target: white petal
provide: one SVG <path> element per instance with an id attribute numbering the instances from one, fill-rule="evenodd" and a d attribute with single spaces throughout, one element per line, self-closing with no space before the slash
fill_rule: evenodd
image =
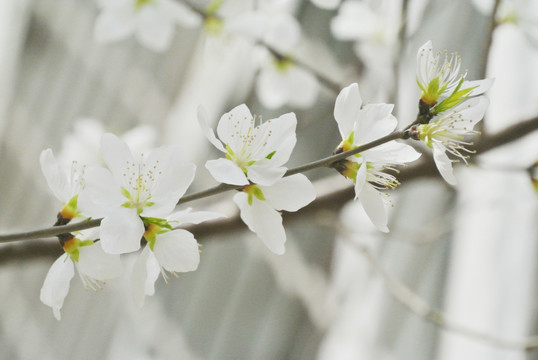
<path id="1" fill-rule="evenodd" d="M 162 267 L 168 271 L 175 272 L 187 272 L 196 270 L 200 260 L 200 256 L 198 244 L 192 233 L 182 229 L 179 229 L 159 235 L 158 234 L 153 251 L 157 260 Z"/>
<path id="2" fill-rule="evenodd" d="M 207 161 L 205 166 L 209 171 L 215 180 L 219 182 L 224 183 L 236 185 L 247 185 L 248 181 L 243 171 L 233 162 L 227 159 L 221 158 L 222 159 L 211 160 Z"/>
<path id="3" fill-rule="evenodd" d="M 259 186 L 270 206 L 277 210 L 282 210 L 294 212 L 307 205 L 313 201 L 316 197 L 315 189 L 309 179 L 304 174 L 296 174 L 281 179 L 271 186 L 267 187 Z"/>
<path id="4" fill-rule="evenodd" d="M 433 145 L 433 155 L 436 166 L 444 179 L 448 183 L 452 185 L 456 185 L 457 183 L 456 179 L 453 174 L 452 162 L 445 153 L 445 149 L 441 146 L 434 142 Z"/>
<path id="5" fill-rule="evenodd" d="M 367 183 L 362 189 L 360 194 L 359 199 L 366 213 L 372 222 L 377 228 L 379 230 L 383 232 L 389 232 L 387 225 L 388 220 L 386 211 L 382 196 L 382 194 L 370 185 Z"/>
<path id="6" fill-rule="evenodd" d="M 216 137 L 214 132 L 212 128 L 207 125 L 207 121 L 208 117 L 204 107 L 199 104 L 197 113 L 198 115 L 198 119 L 199 125 L 202 131 L 208 140 L 219 150 L 225 153 L 227 153 L 223 145 Z"/>
<path id="7" fill-rule="evenodd" d="M 135 30 L 135 21 L 132 12 L 123 10 L 119 11 L 108 11 L 104 10 L 96 19 L 94 31 L 94 38 L 97 43 L 109 43 L 118 41 L 128 38 Z"/>
<path id="8" fill-rule="evenodd" d="M 79 210 L 86 215 L 97 218 L 106 216 L 111 210 L 119 206 L 127 200 L 121 193 L 121 188 L 116 182 L 110 171 L 101 167 L 95 167 L 87 170 L 85 177 L 85 186 L 79 195 L 77 205 Z"/>
<path id="9" fill-rule="evenodd" d="M 311 0 L 312 3 L 318 7 L 322 9 L 328 10 L 332 10 L 337 8 L 340 3 L 340 0 Z"/>
<path id="10" fill-rule="evenodd" d="M 381 103 L 377 104 L 369 104 L 363 107 L 359 113 L 359 117 L 356 123 L 354 130 L 355 131 L 354 144 L 358 145 L 362 145 L 378 139 L 388 134 L 394 130 L 397 125 L 397 120 L 391 113 L 394 105 Z"/>
<path id="11" fill-rule="evenodd" d="M 202 211 L 192 212 L 190 208 L 184 210 L 176 212 L 172 214 L 166 218 L 168 222 L 171 222 L 183 225 L 184 224 L 198 224 L 202 222 L 216 219 L 221 218 L 227 217 L 218 213 L 207 211 Z"/>
<path id="12" fill-rule="evenodd" d="M 301 32 L 300 26 L 296 18 L 290 14 L 282 12 L 276 15 L 271 16 L 270 21 L 269 28 L 264 35 L 264 42 L 277 51 L 284 54 L 291 52 L 296 47 L 300 40 Z"/>
<path id="13" fill-rule="evenodd" d="M 141 44 L 153 51 L 158 52 L 163 52 L 169 48 L 173 38 L 174 30 L 174 24 L 168 14 L 164 13 L 156 6 L 146 6 L 139 10 L 139 14 L 137 17 L 137 24 L 136 35 Z"/>
<path id="14" fill-rule="evenodd" d="M 355 189 L 355 200 L 359 197 L 366 184 L 367 176 L 367 167 L 363 162 L 359 168 L 356 175 L 355 182 L 354 191 Z"/>
<path id="15" fill-rule="evenodd" d="M 141 214 L 143 216 L 164 218 L 172 212 L 178 201 L 184 194 L 194 179 L 196 166 L 192 164 L 182 164 L 179 149 L 172 147 L 163 147 L 151 153 L 146 164 L 148 168 L 154 168 L 159 169 L 159 173 L 154 175 L 156 179 L 151 191 L 151 197 L 149 200 L 154 204 L 144 208 Z"/>
<path id="16" fill-rule="evenodd" d="M 63 254 L 52 265 L 47 274 L 40 292 L 40 299 L 44 304 L 49 306 L 52 308 L 54 315 L 57 320 L 61 319 L 60 309 L 62 308 L 64 300 L 68 293 L 70 285 L 70 282 L 74 275 L 74 266 L 72 261 L 67 254 Z"/>
<path id="17" fill-rule="evenodd" d="M 292 106 L 303 109 L 311 106 L 316 102 L 320 87 L 317 78 L 309 71 L 297 66 L 292 66 L 287 73 L 287 82 L 288 92 L 290 93 L 289 104 Z"/>
<path id="18" fill-rule="evenodd" d="M 57 199 L 65 203 L 69 202 L 71 195 L 71 185 L 67 177 L 67 175 L 56 160 L 51 149 L 46 149 L 41 152 L 40 157 L 40 163 L 43 174 L 50 189 Z"/>
<path id="19" fill-rule="evenodd" d="M 247 174 L 250 181 L 257 184 L 264 185 L 268 186 L 274 183 L 284 175 L 288 168 L 282 167 L 269 167 L 257 164 L 252 165 L 247 168 Z"/>
<path id="20" fill-rule="evenodd" d="M 160 6 L 162 7 L 162 12 L 166 13 L 180 25 L 189 28 L 193 28 L 201 25 L 202 21 L 201 15 L 195 12 L 181 2 L 165 0 L 161 0 Z"/>
<path id="21" fill-rule="evenodd" d="M 145 231 L 143 223 L 137 214 L 136 209 L 131 209 L 122 207 L 118 207 L 105 217 L 101 223 L 100 230 L 100 236 L 102 248 L 106 253 L 113 254 L 120 254 L 132 252 L 139 249 L 141 239 Z"/>
<path id="22" fill-rule="evenodd" d="M 258 76 L 256 84 L 256 93 L 261 103 L 268 109 L 276 109 L 281 107 L 288 102 L 290 95 L 286 83 L 285 75 L 277 70 L 271 63 L 270 66 L 262 67 Z"/>
<path id="23" fill-rule="evenodd" d="M 154 149 L 154 145 L 159 135 L 155 127 L 148 125 L 140 125 L 131 129 L 124 133 L 120 137 L 134 153 L 148 153 Z"/>
<path id="24" fill-rule="evenodd" d="M 125 142 L 114 135 L 110 133 L 105 133 L 101 139 L 101 152 L 105 163 L 110 170 L 117 184 L 121 185 L 127 189 L 131 189 L 128 180 L 131 178 L 124 175 L 129 173 L 129 168 L 138 163 L 133 156 L 130 150 Z"/>
<path id="25" fill-rule="evenodd" d="M 431 79 L 429 77 L 429 72 L 428 70 L 430 66 L 431 57 L 433 53 L 433 49 L 431 40 L 428 40 L 425 44 L 421 46 L 417 52 L 417 82 L 424 86 L 428 86 Z"/>
<path id="26" fill-rule="evenodd" d="M 382 163 L 403 164 L 417 160 L 421 155 L 421 153 L 417 152 L 412 146 L 395 141 L 391 141 L 361 153 L 366 160 L 371 162 Z"/>
<path id="27" fill-rule="evenodd" d="M 459 104 L 451 110 L 446 111 L 449 113 L 453 112 L 457 112 L 462 118 L 468 121 L 468 122 L 456 122 L 456 126 L 460 125 L 467 127 L 469 122 L 471 123 L 471 128 L 484 117 L 486 111 L 489 104 L 489 100 L 484 96 L 479 96 L 474 98 L 471 98 Z"/>
<path id="28" fill-rule="evenodd" d="M 487 78 L 487 79 L 471 81 L 464 81 L 461 87 L 461 89 L 475 88 L 467 95 L 470 96 L 475 96 L 483 94 L 491 88 L 495 80 L 494 78 Z"/>
<path id="29" fill-rule="evenodd" d="M 362 2 L 354 1 L 345 1 L 340 7 L 338 14 L 331 22 L 331 31 L 335 38 L 342 41 L 365 39 L 371 36 L 377 27 L 378 20 L 376 15 L 369 6 Z"/>
<path id="30" fill-rule="evenodd" d="M 160 272 L 160 267 L 152 251 L 146 246 L 143 250 L 133 266 L 131 281 L 134 302 L 139 307 L 143 307 L 146 294 L 147 295 L 151 296 L 155 293 L 154 284 L 158 277 Z"/>
<path id="31" fill-rule="evenodd" d="M 105 253 L 102 248 L 100 242 L 98 242 L 93 245 L 79 247 L 79 258 L 77 264 L 78 271 L 94 279 L 103 281 L 109 279 L 115 278 L 120 276 L 122 272 L 122 266 L 120 256 Z"/>
<path id="32" fill-rule="evenodd" d="M 353 131 L 355 122 L 358 118 L 358 114 L 361 108 L 362 100 L 359 91 L 359 87 L 357 83 L 353 83 L 340 92 L 336 100 L 334 111 L 334 116 L 339 128 L 342 139 L 346 139 L 350 134 Z"/>
<path id="33" fill-rule="evenodd" d="M 243 136 L 247 134 L 252 125 L 252 116 L 248 108 L 244 103 L 234 108 L 229 112 L 221 116 L 217 128 L 217 133 L 219 137 L 223 142 L 231 147 L 234 152 L 240 152 L 243 146 Z"/>
<path id="34" fill-rule="evenodd" d="M 286 251 L 284 245 L 286 240 L 286 236 L 282 222 L 282 217 L 277 211 L 270 207 L 267 201 L 261 201 L 254 198 L 252 206 L 248 204 L 248 194 L 241 192 L 234 196 L 233 200 L 240 209 L 240 215 L 242 219 L 251 231 L 255 232 L 267 247 L 271 251 L 276 254 L 282 254 Z"/>

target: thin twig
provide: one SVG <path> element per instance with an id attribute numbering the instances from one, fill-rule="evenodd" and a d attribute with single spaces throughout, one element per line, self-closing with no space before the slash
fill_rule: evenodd
<path id="1" fill-rule="evenodd" d="M 327 88 L 336 93 L 339 93 L 343 87 L 342 85 L 316 69 L 305 62 L 295 57 L 290 60 L 296 65 L 310 72 L 315 75 L 318 80 Z M 215 14 L 208 14 L 205 10 L 200 8 L 189 1 L 185 0 L 180 0 L 180 2 L 189 7 L 193 11 L 198 14 L 205 19 L 210 16 L 214 17 L 218 19 L 223 20 L 222 18 Z M 264 47 L 277 59 L 282 59 L 289 57 L 280 52 L 268 44 L 260 40 L 257 44 L 258 44 Z"/>
<path id="2" fill-rule="evenodd" d="M 332 164 L 338 161 L 393 140 L 407 137 L 406 132 L 402 131 L 395 131 L 390 134 L 381 138 L 351 150 L 334 155 L 294 168 L 288 170 L 284 176 L 288 176 L 321 167 L 328 167 Z M 56 226 L 44 229 L 19 233 L 0 235 L 0 243 L 24 240 L 38 239 L 91 228 L 99 226 L 103 219 L 94 219 L 89 221 L 61 226 Z M 239 185 L 220 184 L 212 188 L 188 195 L 179 200 L 178 205 L 186 203 L 195 200 L 207 197 L 235 189 L 240 189 L 245 186 Z"/>
<path id="3" fill-rule="evenodd" d="M 449 318 L 446 314 L 430 305 L 427 301 L 422 298 L 403 283 L 388 274 L 380 263 L 366 246 L 357 243 L 357 242 L 349 240 L 349 243 L 353 244 L 369 262 L 372 267 L 383 279 L 387 289 L 394 299 L 421 318 L 445 330 L 459 334 L 475 340 L 490 344 L 497 347 L 529 351 L 538 348 L 538 336 L 532 336 L 520 339 L 510 339 L 493 335 L 464 326 Z"/>

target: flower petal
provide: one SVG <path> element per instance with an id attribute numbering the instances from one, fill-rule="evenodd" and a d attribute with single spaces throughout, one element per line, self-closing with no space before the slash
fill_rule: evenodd
<path id="1" fill-rule="evenodd" d="M 337 8 L 340 3 L 341 0 L 311 0 L 312 3 L 318 7 L 325 10 L 333 10 Z"/>
<path id="2" fill-rule="evenodd" d="M 304 174 L 297 174 L 280 179 L 270 187 L 259 186 L 270 206 L 277 210 L 296 211 L 312 202 L 316 197 L 315 189 L 309 179 Z"/>
<path id="3" fill-rule="evenodd" d="M 390 104 L 378 103 L 380 104 L 368 104 L 363 107 L 359 113 L 359 116 L 354 128 L 355 133 L 354 142 L 355 145 L 362 145 L 378 139 L 383 136 L 387 135 L 395 129 L 397 125 L 397 120 L 391 113 L 393 109 L 394 105 Z"/>
<path id="4" fill-rule="evenodd" d="M 222 159 L 211 160 L 207 161 L 205 166 L 216 181 L 223 183 L 231 184 L 236 185 L 246 185 L 249 183 L 243 171 L 233 162 L 227 159 L 221 158 Z"/>
<path id="5" fill-rule="evenodd" d="M 113 254 L 120 254 L 132 252 L 139 249 L 141 239 L 145 231 L 143 223 L 137 214 L 136 209 L 118 207 L 105 217 L 101 223 L 100 230 L 100 236 L 102 248 L 106 253 Z"/>
<path id="6" fill-rule="evenodd" d="M 111 172 L 105 168 L 99 167 L 95 167 L 87 170 L 85 177 L 85 186 L 79 195 L 77 206 L 80 211 L 88 216 L 97 218 L 106 216 L 111 210 L 119 206 L 127 200 L 121 193 L 121 188 L 116 182 Z"/>
<path id="7" fill-rule="evenodd" d="M 114 135 L 110 133 L 105 133 L 101 139 L 101 151 L 103 159 L 113 176 L 117 184 L 127 189 L 131 189 L 129 182 L 130 177 L 124 175 L 130 173 L 129 168 L 138 163 L 133 156 L 130 150 L 125 142 Z"/>
<path id="8" fill-rule="evenodd" d="M 140 9 L 136 20 L 137 20 L 136 36 L 140 43 L 149 49 L 156 52 L 163 52 L 169 48 L 173 38 L 174 32 L 174 24 L 171 18 L 157 6 L 145 6 Z"/>
<path id="9" fill-rule="evenodd" d="M 70 200 L 71 194 L 71 185 L 65 172 L 56 160 L 51 149 L 46 149 L 41 152 L 40 157 L 40 165 L 48 186 L 57 199 L 66 204 Z"/>
<path id="10" fill-rule="evenodd" d="M 70 282 L 74 275 L 74 264 L 67 254 L 62 254 L 52 265 L 47 274 L 40 292 L 40 300 L 46 305 L 50 306 L 56 319 L 61 320 L 60 308 L 62 308 L 64 300 L 68 293 L 70 285 Z"/>
<path id="11" fill-rule="evenodd" d="M 270 65 L 262 67 L 258 76 L 256 84 L 256 92 L 259 99 L 263 106 L 269 109 L 278 109 L 288 102 L 290 94 L 286 85 L 285 75 L 277 70 L 273 64 L 268 64 Z"/>
<path id="12" fill-rule="evenodd" d="M 219 150 L 225 153 L 227 153 L 222 143 L 216 137 L 214 132 L 212 128 L 207 125 L 207 121 L 208 117 L 204 107 L 200 105 L 197 112 L 199 125 L 202 131 L 208 140 Z"/>
<path id="13" fill-rule="evenodd" d="M 133 13 L 125 9 L 113 9 L 109 10 L 105 10 L 100 14 L 96 20 L 94 30 L 94 38 L 97 43 L 109 43 L 118 41 L 128 38 L 135 30 L 135 21 L 133 15 Z"/>
<path id="14" fill-rule="evenodd" d="M 346 1 L 340 6 L 337 17 L 334 17 L 331 23 L 331 31 L 336 39 L 345 41 L 350 40 L 360 40 L 371 36 L 377 27 L 378 18 L 372 9 L 369 6 L 362 2 L 354 1 Z"/>
<path id="15" fill-rule="evenodd" d="M 402 164 L 417 160 L 421 155 L 421 153 L 417 152 L 412 146 L 395 141 L 391 141 L 361 153 L 367 161 L 379 163 Z"/>
<path id="16" fill-rule="evenodd" d="M 357 83 L 353 83 L 340 92 L 336 100 L 334 111 L 334 116 L 339 128 L 342 139 L 346 139 L 350 134 L 353 131 L 355 122 L 358 118 L 358 114 L 361 108 L 362 100 L 359 91 L 359 87 Z"/>
<path id="17" fill-rule="evenodd" d="M 159 235 L 157 237 L 153 251 L 157 260 L 162 267 L 168 271 L 175 272 L 187 272 L 196 270 L 200 261 L 200 256 L 198 244 L 192 233 L 182 229 L 178 229 Z"/>
<path id="18" fill-rule="evenodd" d="M 205 221 L 212 220 L 220 218 L 225 218 L 226 216 L 218 213 L 207 211 L 203 211 L 191 212 L 192 208 L 188 208 L 181 211 L 176 212 L 172 214 L 166 218 L 168 222 L 175 223 L 183 225 L 184 224 L 198 224 Z"/>
<path id="19" fill-rule="evenodd" d="M 495 80 L 494 78 L 489 78 L 485 79 L 472 81 L 464 81 L 461 87 L 462 89 L 475 88 L 467 95 L 470 97 L 480 95 L 484 93 L 489 90 L 492 86 Z"/>
<path id="20" fill-rule="evenodd" d="M 200 14 L 196 13 L 184 4 L 180 2 L 167 0 L 162 0 L 160 4 L 162 8 L 162 12 L 168 14 L 176 22 L 180 25 L 184 27 L 190 28 L 194 28 L 200 26 L 202 22 L 202 18 Z"/>
<path id="21" fill-rule="evenodd" d="M 433 155 L 436 166 L 444 179 L 448 183 L 452 185 L 456 185 L 457 183 L 456 179 L 453 174 L 452 161 L 448 157 L 445 152 L 445 148 L 435 142 L 432 143 L 433 149 Z"/>
<path id="22" fill-rule="evenodd" d="M 133 266 L 131 281 L 134 302 L 139 307 L 143 307 L 146 294 L 147 295 L 151 296 L 155 293 L 154 284 L 158 277 L 161 270 L 159 265 L 152 251 L 146 246 L 143 250 Z"/>
<path id="23" fill-rule="evenodd" d="M 243 146 L 243 139 L 248 133 L 253 124 L 253 117 L 245 103 L 234 108 L 229 112 L 222 115 L 217 126 L 217 133 L 222 142 L 230 146 L 234 152 L 240 152 Z"/>
<path id="24" fill-rule="evenodd" d="M 267 247 L 271 251 L 276 254 L 282 254 L 286 251 L 284 245 L 286 240 L 286 236 L 282 222 L 282 217 L 277 211 L 270 207 L 267 201 L 261 201 L 254 198 L 252 205 L 248 205 L 248 194 L 241 192 L 234 196 L 233 200 L 239 208 L 241 218 L 251 231 L 255 232 Z"/>
<path id="25" fill-rule="evenodd" d="M 257 163 L 252 165 L 247 168 L 247 174 L 249 179 L 254 183 L 267 186 L 273 184 L 285 174 L 288 168 L 282 167 L 272 167 L 264 166 L 262 161 L 262 165 Z"/>
<path id="26" fill-rule="evenodd" d="M 355 180 L 355 184 L 354 188 L 355 192 L 355 200 L 359 198 L 360 194 L 365 186 L 366 185 L 367 175 L 367 165 L 366 167 L 364 163 L 362 163 L 357 172 Z"/>
<path id="27" fill-rule="evenodd" d="M 366 213 L 372 222 L 377 228 L 379 230 L 383 232 L 389 232 L 387 225 L 388 219 L 385 207 L 382 196 L 384 196 L 372 186 L 370 184 L 366 183 L 359 195 L 359 199 Z"/>
<path id="28" fill-rule="evenodd" d="M 148 168 L 162 169 L 155 176 L 155 182 L 151 190 L 151 196 L 150 201 L 154 204 L 143 208 L 141 216 L 157 217 L 164 218 L 172 212 L 180 198 L 184 195 L 194 178 L 196 168 L 194 164 L 182 164 L 179 149 L 172 147 L 164 147 L 158 149 L 151 153 L 146 164 Z"/>
<path id="29" fill-rule="evenodd" d="M 320 88 L 318 80 L 313 74 L 313 73 L 303 68 L 296 66 L 291 66 L 287 74 L 287 86 L 290 97 L 288 103 L 292 106 L 303 109 L 312 106 L 316 101 Z"/>
<path id="30" fill-rule="evenodd" d="M 120 276 L 122 272 L 122 266 L 120 256 L 105 253 L 102 248 L 101 243 L 98 242 L 93 245 L 79 247 L 79 258 L 77 264 L 78 271 L 94 279 L 103 281 L 109 279 L 115 278 Z"/>

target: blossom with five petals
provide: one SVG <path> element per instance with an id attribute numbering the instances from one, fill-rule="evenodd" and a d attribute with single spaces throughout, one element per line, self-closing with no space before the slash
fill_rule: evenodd
<path id="1" fill-rule="evenodd" d="M 181 155 L 177 147 L 167 146 L 161 147 L 150 152 L 148 156 L 135 157 L 125 143 L 114 135 L 108 133 L 103 135 L 101 143 L 101 152 L 108 169 L 102 168 L 95 168 L 88 170 L 86 178 L 86 186 L 79 196 L 79 205 L 89 215 L 93 217 L 103 217 L 100 228 L 100 239 L 105 253 L 118 254 L 135 251 L 140 248 L 140 241 L 145 231 L 145 224 L 143 218 L 147 217 L 163 219 L 171 213 L 179 200 L 193 180 L 195 171 L 195 166 L 191 164 L 184 165 L 181 160 Z"/>
<path id="2" fill-rule="evenodd" d="M 125 39 L 134 33 L 139 42 L 146 47 L 157 52 L 162 52 L 169 48 L 172 41 L 175 23 L 188 27 L 196 27 L 202 22 L 201 16 L 180 2 L 171 0 L 96 0 L 102 11 L 95 22 L 94 37 L 98 43 L 107 43 L 120 41 Z"/>
<path id="3" fill-rule="evenodd" d="M 464 138 L 469 135 L 478 134 L 480 133 L 473 130 L 475 124 L 482 119 L 488 106 L 489 102 L 487 98 L 483 96 L 479 96 L 467 100 L 457 105 L 453 108 L 437 115 L 427 124 L 420 124 L 416 129 L 418 138 L 423 141 L 428 147 L 432 148 L 435 163 L 442 177 L 450 184 L 455 185 L 456 180 L 453 174 L 452 163 L 458 160 L 452 160 L 447 156 L 447 152 L 461 159 L 467 164 L 468 155 L 471 151 L 467 150 L 464 146 L 473 144 Z"/>
<path id="4" fill-rule="evenodd" d="M 394 170 L 392 166 L 401 165 L 419 158 L 421 154 L 415 151 L 411 146 L 394 141 L 391 141 L 352 156 L 336 164 L 335 168 L 355 183 L 355 193 L 373 224 L 381 231 L 388 232 L 387 224 L 388 220 L 385 208 L 386 195 L 379 190 L 394 189 L 399 183 L 393 175 L 384 170 Z M 341 91 L 336 100 L 334 114 L 343 140 L 335 152 L 348 151 L 387 135 L 397 127 L 397 120 L 391 113 L 394 105 L 388 104 L 368 104 L 363 107 L 358 85 L 354 83 Z"/>
<path id="5" fill-rule="evenodd" d="M 50 306 L 56 319 L 60 321 L 61 317 L 60 311 L 70 287 L 70 282 L 74 275 L 74 268 L 76 268 L 85 287 L 96 291 L 100 289 L 106 280 L 121 276 L 122 268 L 119 255 L 114 255 L 108 254 L 103 251 L 99 242 L 92 242 L 91 238 L 96 238 L 96 232 L 92 230 L 82 232 L 76 237 L 71 237 L 62 244 L 65 254 L 61 255 L 52 265 L 47 274 L 40 292 L 40 300 L 46 305 Z"/>
<path id="6" fill-rule="evenodd" d="M 283 164 L 287 162 L 296 143 L 295 129 L 297 121 L 294 113 L 287 113 L 276 119 L 272 119 L 259 124 L 255 123 L 258 118 L 252 115 L 246 105 L 242 104 L 236 107 L 221 117 L 217 127 L 217 131 L 220 141 L 216 137 L 214 132 L 207 124 L 207 116 L 202 106 L 198 108 L 198 119 L 203 132 L 211 143 L 219 150 L 225 153 L 225 158 L 207 161 L 206 167 L 217 181 L 224 183 L 236 185 L 249 185 L 249 180 L 254 183 L 262 185 L 271 185 L 283 176 L 287 169 Z"/>
<path id="7" fill-rule="evenodd" d="M 164 220 L 156 219 L 149 219 L 149 224 L 144 234 L 147 244 L 135 263 L 131 280 L 134 300 L 137 306 L 142 307 L 146 296 L 152 296 L 155 291 L 154 284 L 160 272 L 167 283 L 168 280 L 167 271 L 175 275 L 179 272 L 187 272 L 196 270 L 200 261 L 199 248 L 198 244 L 192 233 L 176 227 L 187 224 L 198 224 L 202 222 L 223 217 L 223 215 L 207 211 L 193 212 L 189 209 L 173 213 Z"/>

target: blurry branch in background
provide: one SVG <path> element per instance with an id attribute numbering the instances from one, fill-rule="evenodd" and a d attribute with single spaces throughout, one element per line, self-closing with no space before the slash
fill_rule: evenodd
<path id="1" fill-rule="evenodd" d="M 266 48 L 276 60 L 281 60 L 285 59 L 291 61 L 296 65 L 310 72 L 328 89 L 332 91 L 337 95 L 343 87 L 348 84 L 341 84 L 324 74 L 318 69 L 295 57 L 291 59 L 285 54 L 280 52 L 268 44 L 262 41 L 258 41 L 256 44 L 260 45 Z M 211 14 L 187 0 L 175 0 L 190 8 L 193 11 L 202 17 L 204 21 L 210 17 L 219 19 L 220 20 L 224 20 L 216 14 Z"/>
<path id="2" fill-rule="evenodd" d="M 486 79 L 487 68 L 489 63 L 490 53 L 493 37 L 494 32 L 498 24 L 496 20 L 496 17 L 500 2 L 500 0 L 495 0 L 493 8 L 491 15 L 489 19 L 488 30 L 487 29 L 485 44 L 478 71 L 479 75 L 479 78 Z M 485 127 L 486 118 L 485 118 L 475 126 L 477 131 L 483 131 Z"/>
<path id="3" fill-rule="evenodd" d="M 393 298 L 412 312 L 421 318 L 436 325 L 442 329 L 479 341 L 489 344 L 496 347 L 528 351 L 538 349 L 538 335 L 520 339 L 509 339 L 482 332 L 459 324 L 449 318 L 441 311 L 433 307 L 425 300 L 400 281 L 390 276 L 384 269 L 380 263 L 366 246 L 360 244 L 350 239 L 349 236 L 345 236 L 346 241 L 354 246 L 364 256 L 375 271 L 383 278 L 387 290 Z"/>

